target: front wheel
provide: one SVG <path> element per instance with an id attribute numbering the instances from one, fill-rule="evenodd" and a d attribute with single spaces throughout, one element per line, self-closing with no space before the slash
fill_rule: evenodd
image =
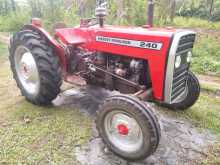
<path id="1" fill-rule="evenodd" d="M 185 91 L 185 92 L 181 98 L 177 101 L 177 103 L 166 105 L 169 108 L 175 110 L 185 110 L 189 108 L 195 104 L 199 97 L 200 93 L 200 85 L 198 80 L 196 76 L 190 71 L 188 73 L 187 85 Z"/>
<path id="2" fill-rule="evenodd" d="M 96 125 L 100 135 L 109 148 L 117 155 L 128 160 L 134 161 L 144 159 L 149 156 L 156 151 L 160 140 L 160 127 L 157 119 L 152 110 L 150 106 L 147 105 L 132 97 L 123 95 L 117 95 L 109 98 L 101 105 L 97 115 Z"/>

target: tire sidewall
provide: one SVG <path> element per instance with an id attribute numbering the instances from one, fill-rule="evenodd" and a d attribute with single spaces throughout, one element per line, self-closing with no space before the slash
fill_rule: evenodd
<path id="1" fill-rule="evenodd" d="M 42 106 L 43 105 L 51 105 L 52 100 L 54 100 L 60 92 L 60 88 L 62 83 L 62 71 L 59 59 L 50 43 L 48 43 L 45 37 L 35 31 L 29 30 L 23 30 L 16 33 L 10 41 L 9 51 L 10 53 L 9 59 L 11 64 L 11 69 L 13 73 L 14 78 L 16 81 L 18 87 L 19 87 L 22 94 L 28 101 L 36 105 Z M 27 48 L 31 53 L 34 60 L 35 61 L 39 76 L 39 90 L 34 94 L 30 93 L 27 91 L 18 77 L 19 76 L 15 67 L 15 52 L 18 46 L 23 46 Z"/>
<path id="2" fill-rule="evenodd" d="M 130 106 L 130 108 L 129 108 L 123 104 L 115 103 L 113 106 L 109 101 L 109 104 L 107 100 L 107 103 L 102 106 L 101 107 L 99 111 L 97 122 L 96 122 L 100 136 L 102 137 L 104 141 L 111 150 L 118 155 L 123 158 L 131 161 L 140 160 L 146 158 L 146 154 L 148 156 L 152 154 L 155 150 L 154 148 L 157 148 L 157 146 L 151 146 L 153 141 L 155 141 L 155 133 L 151 130 L 155 129 L 154 124 L 151 120 L 150 116 L 147 116 L 141 111 L 142 107 Z M 143 144 L 139 151 L 134 153 L 127 153 L 122 151 L 112 144 L 108 137 L 107 133 L 106 133 L 104 125 L 105 117 L 110 113 L 118 110 L 124 112 L 125 112 L 125 114 L 132 118 L 136 120 L 136 121 L 140 127 L 143 135 Z M 123 98 L 122 101 L 124 101 Z"/>
<path id="3" fill-rule="evenodd" d="M 37 60 L 34 53 L 32 52 L 30 47 L 29 47 L 25 41 L 18 38 L 14 43 L 13 41 L 13 45 L 9 47 L 11 48 L 10 51 L 11 57 L 10 55 L 11 60 L 10 60 L 12 64 L 13 67 L 12 68 L 15 75 L 14 76 L 14 77 L 16 80 L 18 86 L 21 90 L 22 95 L 25 96 L 31 100 L 35 100 L 38 96 L 40 92 L 41 88 L 41 80 L 39 77 L 39 89 L 37 93 L 38 94 L 33 95 L 28 92 L 24 87 L 21 82 L 18 74 L 16 68 L 15 57 L 15 53 L 17 49 L 19 46 L 23 46 L 29 50 L 31 52 L 36 64 L 38 71 L 39 74 L 39 69 L 38 65 Z"/>

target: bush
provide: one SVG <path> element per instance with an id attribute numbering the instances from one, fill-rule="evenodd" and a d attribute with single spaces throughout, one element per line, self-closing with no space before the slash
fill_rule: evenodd
<path id="1" fill-rule="evenodd" d="M 11 12 L 10 14 L 6 15 L 0 15 L 0 31 L 3 32 L 15 32 L 20 30 L 25 24 L 29 24 L 31 19 L 31 12 L 27 11 L 26 12 L 24 11 L 21 12 L 19 11 L 15 12 Z M 76 11 L 73 9 L 72 9 L 68 11 L 62 10 L 62 12 L 61 9 L 58 11 L 55 12 L 59 12 L 59 17 L 53 17 L 46 12 L 44 12 L 42 18 L 44 25 L 47 30 L 52 32 L 53 26 L 55 23 L 59 22 L 63 22 L 70 26 L 73 26 L 79 23 L 79 17 L 77 17 L 75 13 Z"/>
<path id="2" fill-rule="evenodd" d="M 174 22 L 170 24 L 170 25 L 174 26 L 179 27 L 197 28 L 214 29 L 219 30 L 220 28 L 220 22 L 209 22 L 209 21 L 197 18 L 180 17 L 175 17 Z"/>
<path id="3" fill-rule="evenodd" d="M 196 44 L 194 50 L 193 66 L 193 70 L 199 73 L 203 73 L 210 74 L 210 72 L 214 73 L 215 74 L 220 75 L 220 55 L 219 57 L 220 51 L 220 45 L 219 45 L 217 40 L 211 37 L 203 37 L 199 39 Z"/>
<path id="4" fill-rule="evenodd" d="M 55 18 L 57 19 L 52 19 L 46 15 L 44 15 L 42 19 L 44 24 L 45 30 L 46 28 L 49 32 L 53 32 L 53 26 L 54 24 L 59 22 L 60 24 L 60 22 L 65 23 L 68 27 L 72 27 L 78 24 L 79 24 L 80 21 L 78 16 L 74 13 L 76 13 L 76 11 L 73 7 L 73 9 L 69 10 L 70 11 L 64 10 L 61 12 L 60 13 L 60 17 Z"/>
<path id="5" fill-rule="evenodd" d="M 0 17 L 0 31 L 5 32 L 12 32 L 17 31 L 26 23 L 30 22 L 30 18 L 31 20 L 30 14 L 27 13 L 29 12 L 25 12 L 23 11 L 21 12 L 13 12 L 7 15 L 1 16 Z"/>

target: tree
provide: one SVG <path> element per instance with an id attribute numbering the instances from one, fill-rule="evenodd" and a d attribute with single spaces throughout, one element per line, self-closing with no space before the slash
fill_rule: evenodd
<path id="1" fill-rule="evenodd" d="M 16 7 L 17 5 L 15 1 L 13 0 L 0 0 L 0 15 L 6 15 L 10 13 L 12 11 L 16 11 Z"/>
<path id="2" fill-rule="evenodd" d="M 171 0 L 170 14 L 170 18 L 171 22 L 173 22 L 176 12 L 176 0 Z"/>
<path id="3" fill-rule="evenodd" d="M 211 21 L 213 9 L 214 4 L 214 0 L 210 0 L 210 7 L 208 17 L 209 17 L 209 21 Z"/>
<path id="4" fill-rule="evenodd" d="M 11 0 L 11 4 L 13 12 L 14 11 L 16 11 L 16 5 L 14 0 Z"/>
<path id="5" fill-rule="evenodd" d="M 42 17 L 41 8 L 43 5 L 39 0 L 28 0 L 28 3 L 31 8 L 32 17 Z"/>
<path id="6" fill-rule="evenodd" d="M 122 0 L 116 0 L 117 9 L 117 13 L 116 16 L 117 14 L 117 19 L 119 24 L 122 23 L 123 23 L 124 19 L 124 1 Z"/>

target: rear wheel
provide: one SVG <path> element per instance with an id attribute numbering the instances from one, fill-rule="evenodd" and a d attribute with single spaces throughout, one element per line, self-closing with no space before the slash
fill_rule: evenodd
<path id="1" fill-rule="evenodd" d="M 160 140 L 160 127 L 157 119 L 149 106 L 143 103 L 136 99 L 129 96 L 120 95 L 108 98 L 101 106 L 97 116 L 96 124 L 100 135 L 109 148 L 115 153 L 121 157 L 132 161 L 144 159 L 149 156 L 156 151 Z"/>
<path id="2" fill-rule="evenodd" d="M 166 106 L 171 109 L 176 110 L 185 110 L 189 108 L 195 104 L 199 97 L 200 93 L 200 85 L 198 80 L 196 76 L 190 71 L 189 70 L 187 81 L 187 85 L 185 91 L 185 93 L 180 97 L 176 103 L 167 105 Z"/>
<path id="3" fill-rule="evenodd" d="M 52 48 L 46 41 L 42 36 L 35 32 L 30 30 L 25 30 L 19 32 L 13 36 L 11 40 L 10 49 L 10 57 L 9 57 L 14 78 L 17 84 L 21 91 L 22 95 L 26 97 L 26 99 L 32 103 L 39 105 L 45 105 L 50 104 L 52 100 L 56 98 L 56 97 L 60 91 L 61 82 L 61 70 L 59 64 L 58 58 L 54 53 Z"/>

